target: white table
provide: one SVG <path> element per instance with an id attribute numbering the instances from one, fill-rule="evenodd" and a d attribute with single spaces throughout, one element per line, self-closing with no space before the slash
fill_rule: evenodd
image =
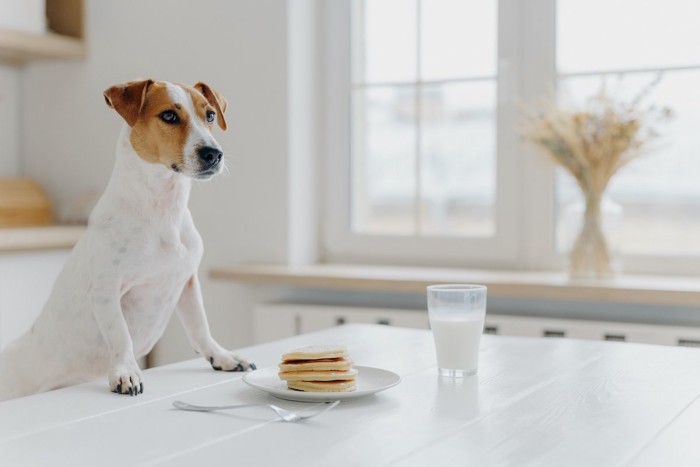
<path id="1" fill-rule="evenodd" d="M 276 365 L 283 351 L 303 345 L 326 343 L 346 344 L 357 364 L 381 367 L 398 372 L 404 380 L 399 385 L 368 398 L 345 402 L 328 413 L 296 425 L 282 422 L 264 408 L 234 413 L 198 413 L 173 410 L 170 403 L 178 398 L 196 404 L 222 404 L 273 402 L 282 406 L 312 410 L 316 405 L 277 400 L 244 384 L 240 374 L 214 372 L 202 358 L 145 371 L 145 395 L 132 398 L 107 392 L 106 380 L 0 403 L 0 466 L 213 466 L 217 465 L 264 466 L 492 466 L 696 466 L 700 465 L 700 350 L 620 343 L 485 336 L 483 341 L 479 376 L 456 381 L 437 378 L 431 336 L 427 331 L 364 325 L 349 325 L 239 350 L 261 367 Z"/>

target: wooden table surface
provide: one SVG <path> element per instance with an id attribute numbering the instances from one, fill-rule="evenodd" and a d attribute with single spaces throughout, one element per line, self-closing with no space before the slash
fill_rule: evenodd
<path id="1" fill-rule="evenodd" d="M 400 373 L 402 381 L 398 386 L 366 398 L 346 402 L 316 418 L 297 424 L 279 422 L 272 412 L 260 407 L 243 412 L 215 413 L 182 412 L 171 408 L 173 399 L 199 404 L 273 403 L 286 407 L 313 411 L 315 404 L 280 401 L 241 382 L 241 374 L 214 372 L 202 358 L 145 371 L 145 394 L 134 398 L 108 393 L 105 380 L 0 403 L 0 465 L 5 466 L 217 466 L 461 466 L 700 466 L 700 421 L 700 350 L 621 343 L 554 339 L 483 336 L 479 375 L 459 380 L 441 379 L 436 374 L 435 355 L 429 331 L 366 325 L 348 325 L 239 350 L 262 367 L 276 365 L 283 351 L 304 345 L 330 343 L 346 345 L 357 364 L 381 367 Z"/>

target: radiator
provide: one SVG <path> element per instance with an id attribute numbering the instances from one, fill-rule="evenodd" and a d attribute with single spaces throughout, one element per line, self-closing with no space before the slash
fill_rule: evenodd
<path id="1" fill-rule="evenodd" d="M 692 347 L 700 347 L 700 328 L 616 322 L 566 319 L 555 319 L 540 317 L 520 317 L 487 313 L 484 332 L 488 334 L 553 338 L 570 338 L 629 342 Z M 349 323 L 367 323 L 414 328 L 429 329 L 427 311 L 406 309 L 353 307 L 332 305 L 277 303 L 263 303 L 256 306 L 254 313 L 254 342 L 260 343 Z"/>

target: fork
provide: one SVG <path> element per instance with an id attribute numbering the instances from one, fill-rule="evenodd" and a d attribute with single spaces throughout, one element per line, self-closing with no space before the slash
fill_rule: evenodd
<path id="1" fill-rule="evenodd" d="M 190 404 L 182 401 L 175 401 L 171 404 L 178 409 L 190 411 L 209 412 L 213 411 L 233 409 L 255 407 L 267 407 L 271 409 L 285 422 L 296 422 L 314 417 L 331 409 L 339 404 L 340 400 L 330 403 L 326 403 L 325 407 L 315 413 L 307 415 L 302 415 L 296 412 L 282 408 L 272 404 L 248 404 L 221 406 L 202 406 Z"/>

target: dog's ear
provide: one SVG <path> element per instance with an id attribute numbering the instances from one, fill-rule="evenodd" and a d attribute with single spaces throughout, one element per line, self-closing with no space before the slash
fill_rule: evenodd
<path id="1" fill-rule="evenodd" d="M 223 95 L 209 87 L 208 85 L 202 82 L 197 82 L 194 86 L 217 111 L 217 120 L 218 124 L 222 130 L 226 130 L 227 126 L 224 114 L 227 107 L 227 102 Z"/>
<path id="2" fill-rule="evenodd" d="M 104 93 L 104 97 L 106 102 L 109 107 L 114 109 L 122 116 L 129 126 L 133 127 L 137 121 L 143 108 L 148 87 L 154 82 L 150 79 L 144 80 L 132 81 L 110 87 Z"/>

